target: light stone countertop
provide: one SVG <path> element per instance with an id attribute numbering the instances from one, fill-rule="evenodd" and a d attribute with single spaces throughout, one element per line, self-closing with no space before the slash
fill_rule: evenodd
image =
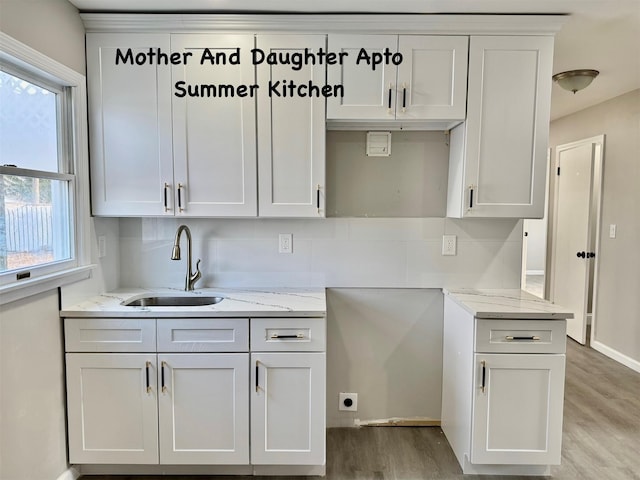
<path id="1" fill-rule="evenodd" d="M 322 317 L 326 316 L 326 297 L 324 289 L 268 289 L 262 288 L 250 289 L 204 288 L 189 292 L 180 289 L 162 288 L 132 288 L 121 289 L 96 296 L 80 303 L 61 310 L 60 317 L 154 318 L 205 317 Z M 219 296 L 225 298 L 219 304 L 201 306 L 147 306 L 123 306 L 122 302 L 132 297 L 153 296 Z"/>
<path id="2" fill-rule="evenodd" d="M 449 297 L 477 318 L 496 319 L 565 319 L 574 317 L 573 313 L 567 309 L 549 302 L 524 291 L 515 289 L 443 289 L 444 295 Z"/>

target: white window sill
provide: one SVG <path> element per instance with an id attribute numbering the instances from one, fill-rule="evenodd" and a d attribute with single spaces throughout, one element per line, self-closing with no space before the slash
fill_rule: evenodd
<path id="1" fill-rule="evenodd" d="M 91 272 L 97 265 L 91 264 L 29 279 L 5 285 L 0 287 L 0 305 L 2 305 L 34 295 L 57 288 L 64 285 L 87 279 L 91 276 Z"/>

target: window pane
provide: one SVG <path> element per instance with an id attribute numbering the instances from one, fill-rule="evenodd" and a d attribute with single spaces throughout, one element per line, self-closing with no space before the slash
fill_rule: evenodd
<path id="1" fill-rule="evenodd" d="M 21 79 L 6 72 L 0 71 L 0 165 L 15 165 L 22 168 L 58 172 L 57 97 L 56 93 Z"/>
<path id="2" fill-rule="evenodd" d="M 70 235 L 69 200 L 70 181 L 66 181 L 10 175 L 0 175 L 0 272 L 30 267 L 71 258 Z"/>

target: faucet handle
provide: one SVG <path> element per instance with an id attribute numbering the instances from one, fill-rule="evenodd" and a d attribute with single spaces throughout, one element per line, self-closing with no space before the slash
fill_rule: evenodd
<path id="1" fill-rule="evenodd" d="M 199 268 L 200 262 L 201 264 L 201 259 L 198 259 L 196 263 L 196 271 L 191 275 L 190 282 L 191 287 L 193 287 L 197 281 L 201 278 L 202 274 Z"/>

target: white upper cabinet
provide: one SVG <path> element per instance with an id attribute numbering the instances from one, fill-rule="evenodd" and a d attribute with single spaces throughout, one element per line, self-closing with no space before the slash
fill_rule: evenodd
<path id="1" fill-rule="evenodd" d="M 393 119 L 395 115 L 395 87 L 398 68 L 394 64 L 378 65 L 375 70 L 364 62 L 356 64 L 360 50 L 364 47 L 369 55 L 376 54 L 382 54 L 386 51 L 397 52 L 398 35 L 328 35 L 328 51 L 346 54 L 341 65 L 328 65 L 327 74 L 328 84 L 341 84 L 344 89 L 344 96 L 327 100 L 327 119 Z"/>
<path id="2" fill-rule="evenodd" d="M 494 217 L 539 218 L 543 216 L 546 176 L 553 48 L 553 36 L 471 36 L 469 60 L 469 81 L 467 121 L 451 131 L 449 183 L 447 217 Z"/>
<path id="3" fill-rule="evenodd" d="M 173 143 L 176 216 L 255 216 L 257 212 L 256 157 L 256 129 L 255 96 L 239 96 L 237 86 L 249 86 L 255 84 L 255 76 L 250 54 L 255 43 L 252 35 L 181 34 L 171 35 L 171 51 L 181 55 L 190 54 L 187 63 L 172 66 Z M 221 90 L 230 85 L 236 90 L 232 96 Z"/>
<path id="4" fill-rule="evenodd" d="M 86 38 L 91 164 L 92 213 L 96 215 L 113 216 L 173 215 L 173 210 L 168 205 L 172 200 L 173 169 L 170 84 L 171 80 L 170 66 L 162 65 L 136 64 L 134 60 L 137 55 L 144 56 L 146 52 L 160 48 L 166 52 L 170 49 L 169 36 L 162 34 L 117 34 L 89 33 Z"/>
<path id="5" fill-rule="evenodd" d="M 312 85 L 322 88 L 325 84 L 325 65 L 306 64 L 297 71 L 287 64 L 270 65 L 264 62 L 257 65 L 258 101 L 258 138 L 259 216 L 268 217 L 325 217 L 325 97 L 310 94 L 312 89 L 306 87 Z M 322 35 L 258 35 L 256 39 L 257 47 L 267 54 L 284 55 L 295 53 L 304 54 L 305 48 L 313 52 L 326 48 L 326 37 Z M 289 89 L 290 84 L 295 87 L 294 94 Z"/>
<path id="6" fill-rule="evenodd" d="M 464 120 L 466 103 L 468 36 L 392 35 L 329 35 L 328 51 L 345 54 L 342 64 L 330 65 L 328 69 L 328 84 L 343 84 L 345 96 L 328 98 L 327 119 L 335 120 Z M 373 61 L 375 54 L 384 61 L 374 68 Z"/>

